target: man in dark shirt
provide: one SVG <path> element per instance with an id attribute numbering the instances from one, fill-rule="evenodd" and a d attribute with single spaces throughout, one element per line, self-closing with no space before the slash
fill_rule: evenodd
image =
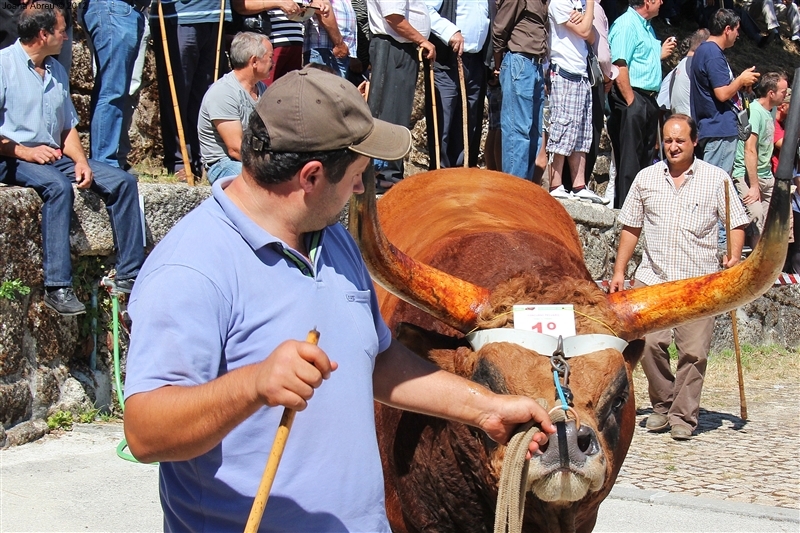
<path id="1" fill-rule="evenodd" d="M 544 0 L 499 0 L 495 19 L 492 26 L 495 65 L 500 65 L 500 82 L 503 89 L 503 100 L 501 112 L 501 125 L 503 153 L 502 171 L 529 180 L 533 180 L 536 156 L 540 148 L 544 94 L 544 74 L 542 66 L 548 55 L 547 18 L 547 6 Z"/>

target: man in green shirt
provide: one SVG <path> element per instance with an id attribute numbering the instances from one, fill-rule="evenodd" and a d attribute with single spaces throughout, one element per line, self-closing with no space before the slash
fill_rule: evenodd
<path id="1" fill-rule="evenodd" d="M 771 157 L 774 146 L 774 108 L 782 103 L 786 95 L 788 87 L 788 79 L 784 73 L 770 72 L 763 76 L 754 88 L 757 99 L 750 104 L 749 119 L 753 131 L 747 141 L 738 141 L 732 176 L 739 195 L 755 227 L 752 236 L 751 246 L 755 246 L 763 229 L 774 183 L 774 177 L 771 170 Z"/>

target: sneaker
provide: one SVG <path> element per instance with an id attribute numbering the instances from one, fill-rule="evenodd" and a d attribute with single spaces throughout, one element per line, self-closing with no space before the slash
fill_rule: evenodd
<path id="1" fill-rule="evenodd" d="M 605 205 L 610 202 L 607 198 L 601 197 L 592 191 L 586 188 L 584 188 L 576 193 L 572 193 L 574 198 L 582 201 L 587 202 L 595 203 Z"/>
<path id="2" fill-rule="evenodd" d="M 130 294 L 133 288 L 135 282 L 135 278 L 131 278 L 127 279 L 116 279 L 114 282 L 115 287 L 117 292 L 125 293 Z"/>
<path id="3" fill-rule="evenodd" d="M 86 312 L 86 308 L 84 304 L 79 301 L 71 287 L 63 287 L 55 289 L 47 289 L 45 293 L 44 300 L 45 305 L 64 316 L 72 316 L 82 314 Z"/>
<path id="4" fill-rule="evenodd" d="M 800 42 L 800 35 L 794 35 L 791 37 L 791 41 L 796 42 Z"/>
<path id="5" fill-rule="evenodd" d="M 560 199 L 572 199 L 573 197 L 572 193 L 566 191 L 563 185 L 559 185 L 555 190 L 550 191 L 550 195 L 555 198 Z"/>
<path id="6" fill-rule="evenodd" d="M 671 438 L 675 440 L 687 440 L 691 439 L 693 435 L 693 431 L 688 425 L 680 424 L 676 424 L 671 427 L 670 434 Z"/>
<path id="7" fill-rule="evenodd" d="M 648 431 L 653 432 L 658 432 L 666 430 L 669 426 L 668 416 L 658 413 L 654 413 L 648 417 L 645 426 Z"/>

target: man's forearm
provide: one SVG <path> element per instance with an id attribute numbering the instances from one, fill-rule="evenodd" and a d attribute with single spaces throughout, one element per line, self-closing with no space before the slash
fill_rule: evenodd
<path id="1" fill-rule="evenodd" d="M 424 36 L 411 25 L 402 15 L 396 14 L 385 16 L 385 19 L 389 26 L 401 37 L 415 44 L 419 45 L 427 40 Z"/>
<path id="2" fill-rule="evenodd" d="M 632 87 L 630 83 L 628 67 L 626 66 L 615 63 L 618 67 L 619 71 L 618 75 L 615 80 L 619 93 L 625 100 L 628 105 L 629 105 L 633 102 L 635 97 Z"/>
<path id="3" fill-rule="evenodd" d="M 620 275 L 624 276 L 626 267 L 633 256 L 634 251 L 640 236 L 641 228 L 635 228 L 628 226 L 623 226 L 620 236 L 620 240 L 614 267 L 614 275 Z"/>
<path id="4" fill-rule="evenodd" d="M 235 370 L 205 384 L 194 386 L 165 386 L 151 391 L 133 395 L 127 400 L 124 418 L 126 439 L 133 455 L 143 462 L 188 460 L 207 452 L 215 446 L 233 429 L 263 406 L 256 393 L 253 364 Z"/>
<path id="5" fill-rule="evenodd" d="M 70 158 L 74 163 L 88 163 L 82 144 L 81 144 L 79 135 L 76 129 L 72 127 L 63 138 L 62 146 L 63 146 L 62 150 L 63 154 Z"/>
<path id="6" fill-rule="evenodd" d="M 342 43 L 343 39 L 334 14 L 331 12 L 326 15 L 316 14 L 318 20 L 327 33 L 333 45 L 338 45 Z"/>
<path id="7" fill-rule="evenodd" d="M 488 402 L 492 393 L 482 386 L 440 369 L 431 363 L 419 357 L 394 339 L 390 348 L 378 356 L 373 374 L 374 398 L 384 404 L 403 409 L 449 419 L 475 426 L 480 419 L 483 402 Z"/>

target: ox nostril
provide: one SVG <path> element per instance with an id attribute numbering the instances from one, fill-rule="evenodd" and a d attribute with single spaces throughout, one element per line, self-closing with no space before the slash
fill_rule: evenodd
<path id="1" fill-rule="evenodd" d="M 596 435 L 593 429 L 584 425 L 577 432 L 577 446 L 581 452 L 588 456 L 594 455 L 599 452 L 599 445 L 597 441 Z"/>

